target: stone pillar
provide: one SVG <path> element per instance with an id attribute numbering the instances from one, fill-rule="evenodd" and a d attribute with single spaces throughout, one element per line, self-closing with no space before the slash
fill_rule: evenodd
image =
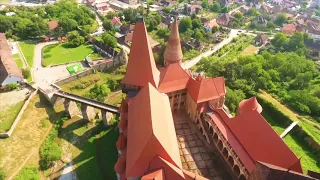
<path id="1" fill-rule="evenodd" d="M 102 120 L 105 126 L 107 127 L 108 126 L 111 119 L 112 119 L 113 115 L 112 113 L 108 112 L 105 110 L 101 109 Z"/>
<path id="2" fill-rule="evenodd" d="M 64 104 L 63 102 L 65 110 L 69 118 L 71 118 L 76 115 L 80 113 L 80 112 L 77 106 L 76 102 L 72 101 L 68 99 L 65 99 Z"/>
<path id="3" fill-rule="evenodd" d="M 95 114 L 94 108 L 85 104 L 81 104 L 81 111 L 83 118 L 84 119 L 88 121 L 89 121 L 95 118 L 96 112 Z"/>

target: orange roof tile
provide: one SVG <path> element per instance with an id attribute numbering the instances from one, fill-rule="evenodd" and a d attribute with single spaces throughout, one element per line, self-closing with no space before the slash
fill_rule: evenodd
<path id="1" fill-rule="evenodd" d="M 220 119 L 219 120 L 224 122 L 223 127 L 224 125 L 226 129 L 226 133 L 223 135 L 229 138 L 231 133 L 234 135 L 241 146 L 233 147 L 237 154 L 242 154 L 236 151 L 242 147 L 246 150 L 242 153 L 246 152 L 254 161 L 261 161 L 287 169 L 290 168 L 294 171 L 302 173 L 301 163 L 296 164 L 299 160 L 297 157 L 289 148 L 272 128 L 265 120 L 259 112 L 255 111 L 247 111 L 243 113 L 238 114 L 236 117 L 232 118 L 227 117 L 225 112 L 221 109 L 217 109 L 216 111 L 219 115 Z M 248 164 L 248 158 L 243 155 L 239 157 L 244 164 L 248 169 L 251 173 L 255 165 L 252 168 L 252 164 Z M 219 129 L 223 126 L 218 126 Z"/>
<path id="2" fill-rule="evenodd" d="M 133 85 L 142 87 L 150 83 L 157 88 L 159 83 L 160 73 L 156 67 L 154 59 L 152 50 L 149 44 L 148 36 L 145 24 L 142 18 L 137 20 L 133 36 L 132 44 L 130 50 L 130 54 L 128 62 L 127 69 L 125 77 L 121 81 L 122 84 Z"/>
<path id="3" fill-rule="evenodd" d="M 162 169 L 158 169 L 160 170 L 157 170 L 153 172 L 151 172 L 145 175 L 140 179 L 143 180 L 165 180 L 164 171 Z"/>
<path id="4" fill-rule="evenodd" d="M 125 154 L 124 156 L 123 154 L 119 156 L 117 162 L 114 167 L 114 170 L 119 174 L 123 173 L 125 170 L 126 159 Z"/>
<path id="5" fill-rule="evenodd" d="M 248 111 L 254 111 L 254 110 L 260 113 L 262 112 L 262 108 L 260 104 L 258 102 L 256 98 L 257 97 L 250 97 L 252 98 L 242 100 L 239 104 L 239 107 L 238 112 L 240 113 L 244 113 Z"/>
<path id="6" fill-rule="evenodd" d="M 50 21 L 47 22 L 47 23 L 49 27 L 49 29 L 50 31 L 55 30 L 58 26 L 59 28 L 59 24 L 58 21 L 54 20 Z"/>
<path id="7" fill-rule="evenodd" d="M 202 79 L 196 78 L 200 80 L 200 81 L 195 80 L 191 78 L 188 83 L 187 88 L 188 92 L 192 98 L 196 103 L 199 103 L 217 98 L 226 94 L 225 87 L 224 78 L 222 77 L 217 77 L 215 78 L 204 78 Z"/>
<path id="8" fill-rule="evenodd" d="M 181 63 L 183 56 L 181 48 L 180 38 L 178 28 L 178 24 L 176 19 L 175 19 L 171 26 L 171 33 L 169 37 L 167 46 L 164 53 L 164 59 L 167 65 L 168 64 L 177 63 Z"/>
<path id="9" fill-rule="evenodd" d="M 122 133 L 121 132 L 116 143 L 116 145 L 117 149 L 121 151 L 121 150 L 125 149 L 127 144 L 127 140 L 126 136 Z"/>
<path id="10" fill-rule="evenodd" d="M 170 64 L 166 67 L 162 69 L 160 69 L 160 79 L 159 88 L 158 88 L 161 93 L 166 93 L 180 90 L 185 89 L 188 82 L 191 77 L 190 77 L 186 71 L 182 69 L 182 67 L 177 63 L 173 63 L 175 64 Z"/>
<path id="11" fill-rule="evenodd" d="M 164 170 L 164 174 L 166 178 L 166 179 L 171 180 L 183 180 L 185 179 L 184 174 L 182 171 L 182 168 L 179 168 L 175 166 L 163 158 L 159 156 L 155 156 L 152 160 L 149 166 L 149 171 L 160 169 L 162 169 Z M 180 157 L 179 158 L 180 160 Z"/>
<path id="12" fill-rule="evenodd" d="M 128 125 L 127 126 L 128 122 L 128 118 L 127 113 L 122 113 L 121 116 L 120 123 L 119 121 L 118 128 L 121 129 L 126 129 Z"/>
<path id="13" fill-rule="evenodd" d="M 184 176 L 185 176 L 185 180 L 208 180 L 208 179 L 203 177 L 199 175 L 186 170 L 183 170 Z"/>
<path id="14" fill-rule="evenodd" d="M 127 157 L 126 174 L 127 178 L 134 177 L 140 177 L 148 170 L 150 161 L 156 156 L 160 156 L 179 168 L 181 168 L 181 164 L 177 141 L 168 96 L 160 93 L 149 83 L 129 102 L 128 126 L 127 141 L 127 152 L 131 155 Z"/>

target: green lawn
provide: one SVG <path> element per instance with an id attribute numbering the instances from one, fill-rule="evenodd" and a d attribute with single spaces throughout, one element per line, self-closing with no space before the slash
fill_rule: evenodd
<path id="1" fill-rule="evenodd" d="M 18 53 L 16 54 L 14 54 L 13 57 L 19 69 L 23 68 L 23 64 L 24 65 L 21 58 L 20 57 Z"/>
<path id="2" fill-rule="evenodd" d="M 19 42 L 19 45 L 22 51 L 22 52 L 24 55 L 29 66 L 32 67 L 33 65 L 33 61 L 34 53 L 35 43 L 29 42 Z"/>
<path id="3" fill-rule="evenodd" d="M 0 110 L 0 132 L 5 132 L 9 130 L 15 119 L 18 114 L 24 103 L 24 101 L 21 101 L 16 104 L 12 105 L 6 109 Z"/>
<path id="4" fill-rule="evenodd" d="M 95 124 L 86 125 L 85 121 L 84 121 L 76 117 L 70 120 L 66 121 L 62 127 L 60 133 L 61 142 L 67 143 L 70 148 L 72 154 L 72 158 L 74 168 L 78 178 L 80 180 L 94 179 L 99 180 L 107 179 L 110 180 L 116 180 L 116 174 L 114 170 L 114 166 L 117 160 L 118 153 L 116 147 L 116 142 L 119 134 L 116 125 L 112 125 L 107 128 L 106 129 L 101 121 L 99 121 Z"/>
<path id="5" fill-rule="evenodd" d="M 299 159 L 301 156 L 301 163 L 303 168 L 304 174 L 305 172 L 306 174 L 307 170 L 312 170 L 318 172 L 319 172 L 320 166 L 319 161 L 320 163 L 320 154 L 317 155 L 316 152 L 309 148 L 310 147 L 306 144 L 305 140 L 298 136 L 294 130 L 292 130 L 283 140 L 287 145 L 298 157 Z M 276 132 L 280 135 L 286 128 L 280 121 L 276 121 L 276 118 L 273 117 L 271 113 L 265 110 L 261 113 L 264 117 Z"/>
<path id="6" fill-rule="evenodd" d="M 63 64 L 71 62 L 82 61 L 89 53 L 93 51 L 90 45 L 82 45 L 78 47 L 74 48 L 69 47 L 67 43 L 63 43 L 65 44 L 55 44 L 46 46 L 43 50 L 43 64 L 46 66 L 61 64 Z"/>
<path id="7" fill-rule="evenodd" d="M 100 54 L 96 52 L 92 52 L 89 56 L 92 60 L 96 60 L 103 59 L 105 58 Z"/>

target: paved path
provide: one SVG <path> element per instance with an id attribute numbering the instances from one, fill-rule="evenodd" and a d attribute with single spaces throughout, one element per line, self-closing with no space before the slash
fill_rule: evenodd
<path id="1" fill-rule="evenodd" d="M 232 29 L 230 32 L 229 37 L 225 39 L 221 42 L 215 46 L 211 49 L 203 53 L 191 60 L 187 61 L 185 61 L 182 65 L 182 66 L 184 69 L 188 69 L 197 64 L 203 57 L 207 57 L 211 55 L 215 52 L 217 51 L 225 45 L 231 42 L 234 37 L 237 37 L 240 32 L 238 31 L 245 32 L 244 30 L 240 30 Z"/>
<path id="2" fill-rule="evenodd" d="M 292 123 L 291 122 L 290 126 L 288 126 L 285 130 L 280 136 L 280 138 L 284 138 L 298 123 L 298 121 L 296 121 Z"/>

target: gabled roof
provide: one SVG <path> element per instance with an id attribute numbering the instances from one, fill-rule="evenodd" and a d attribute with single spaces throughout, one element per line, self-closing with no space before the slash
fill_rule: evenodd
<path id="1" fill-rule="evenodd" d="M 114 16 L 112 20 L 113 21 L 111 21 L 113 26 L 121 26 L 122 24 L 119 17 Z"/>
<path id="2" fill-rule="evenodd" d="M 296 25 L 294 24 L 284 24 L 281 29 L 284 33 L 289 33 L 290 34 L 295 32 L 296 30 Z"/>
<path id="3" fill-rule="evenodd" d="M 189 83 L 188 81 L 187 88 L 188 92 L 192 98 L 196 103 L 199 103 L 217 98 L 226 94 L 224 78 L 222 77 L 217 77 L 215 78 L 203 78 L 196 80 L 190 78 Z"/>
<path id="4" fill-rule="evenodd" d="M 204 26 L 206 26 L 210 28 L 211 29 L 214 27 L 219 27 L 219 26 L 216 21 L 215 19 L 210 21 L 209 21 L 205 23 L 204 22 Z"/>
<path id="5" fill-rule="evenodd" d="M 171 32 L 169 37 L 167 46 L 164 53 L 164 59 L 167 65 L 168 64 L 177 63 L 181 63 L 183 56 L 181 47 L 180 38 L 179 34 L 178 27 L 177 19 L 175 19 L 171 26 Z"/>
<path id="6" fill-rule="evenodd" d="M 128 62 L 127 69 L 125 77 L 121 81 L 122 84 L 133 85 L 143 87 L 149 82 L 157 88 L 159 83 L 160 73 L 156 67 L 151 47 L 150 47 L 146 28 L 143 19 L 139 19 L 136 24 L 133 36 L 132 44 L 130 50 L 130 54 Z"/>
<path id="7" fill-rule="evenodd" d="M 149 171 L 160 169 L 163 169 L 165 174 L 166 179 L 171 180 L 184 180 L 185 178 L 183 173 L 182 168 L 179 168 L 175 166 L 171 163 L 160 156 L 156 156 L 150 163 L 149 167 Z M 180 157 L 179 158 L 180 160 Z"/>
<path id="8" fill-rule="evenodd" d="M 165 180 L 164 172 L 163 169 L 158 169 L 160 170 L 157 170 L 153 172 L 151 172 L 145 175 L 140 179 L 143 180 Z"/>
<path id="9" fill-rule="evenodd" d="M 52 21 L 48 21 L 47 23 L 49 27 L 50 32 L 51 31 L 56 29 L 59 25 L 58 21 L 54 20 L 50 20 Z"/>
<path id="10" fill-rule="evenodd" d="M 248 111 L 256 111 L 260 113 L 262 112 L 262 108 L 260 104 L 258 102 L 256 98 L 257 97 L 250 97 L 252 98 L 242 100 L 239 104 L 239 107 L 238 112 L 241 113 L 246 113 Z"/>
<path id="11" fill-rule="evenodd" d="M 217 109 L 216 111 L 218 114 L 217 118 L 221 123 L 220 129 L 225 129 L 225 133 L 222 134 L 227 138 L 234 134 L 238 143 L 230 144 L 237 154 L 248 170 L 251 173 L 255 166 L 252 165 L 252 159 L 255 161 L 261 161 L 287 169 L 289 168 L 294 171 L 302 173 L 301 165 L 297 157 L 289 148 L 267 122 L 259 112 L 255 111 L 247 111 L 247 112 L 238 114 L 235 118 L 229 118 L 226 114 L 222 109 Z M 240 150 L 242 152 L 236 152 Z M 241 150 L 242 148 L 246 151 Z"/>
<path id="12" fill-rule="evenodd" d="M 178 63 L 173 63 L 175 64 L 170 64 L 166 67 L 162 69 L 160 69 L 160 79 L 159 88 L 158 88 L 161 93 L 166 93 L 180 90 L 185 89 L 190 78 L 191 78 L 188 73 L 184 70 L 182 68 Z"/>
<path id="13" fill-rule="evenodd" d="M 127 157 L 126 172 L 126 178 L 135 177 L 142 177 L 148 170 L 149 164 L 155 156 L 160 156 L 174 166 L 181 169 L 182 165 L 181 164 L 177 141 L 171 111 L 169 100 L 167 95 L 159 93 L 149 82 L 129 103 L 128 125 L 127 140 L 127 152 L 130 156 Z"/>

